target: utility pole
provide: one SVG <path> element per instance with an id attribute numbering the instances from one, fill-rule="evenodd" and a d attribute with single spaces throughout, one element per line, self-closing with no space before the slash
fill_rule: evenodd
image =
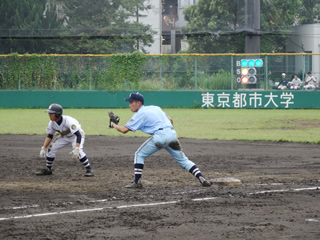
<path id="1" fill-rule="evenodd" d="M 260 53 L 260 0 L 245 0 L 246 27 L 245 30 L 245 53 Z M 259 88 L 260 86 L 260 81 L 258 78 L 256 84 L 248 84 L 247 83 L 246 88 Z"/>
<path id="2" fill-rule="evenodd" d="M 245 0 L 246 14 L 246 24 L 245 43 L 245 53 L 260 53 L 260 0 Z"/>
<path id="3" fill-rule="evenodd" d="M 176 33 L 175 24 L 175 20 L 173 17 L 171 25 L 171 54 L 175 54 L 176 52 Z"/>
<path id="4" fill-rule="evenodd" d="M 138 25 L 139 22 L 139 7 L 137 3 L 136 8 L 136 21 Z M 138 52 L 140 48 L 139 43 L 139 38 L 137 35 L 137 50 Z"/>

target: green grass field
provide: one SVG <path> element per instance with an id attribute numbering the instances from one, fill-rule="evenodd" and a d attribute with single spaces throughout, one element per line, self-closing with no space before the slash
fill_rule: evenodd
<path id="1" fill-rule="evenodd" d="M 174 119 L 174 126 L 180 138 L 214 139 L 227 140 L 252 140 L 285 141 L 320 143 L 320 110 L 262 110 L 240 109 L 164 109 L 164 111 Z M 49 119 L 46 109 L 0 109 L 0 134 L 41 134 L 46 135 L 46 129 Z M 139 131 L 135 133 L 130 132 L 124 135 L 113 129 L 108 129 L 108 120 L 107 109 L 64 109 L 64 115 L 68 115 L 77 119 L 81 124 L 87 135 L 128 136 L 147 136 Z M 124 125 L 129 120 L 133 114 L 128 107 L 125 109 L 111 109 L 121 117 L 120 125 Z"/>

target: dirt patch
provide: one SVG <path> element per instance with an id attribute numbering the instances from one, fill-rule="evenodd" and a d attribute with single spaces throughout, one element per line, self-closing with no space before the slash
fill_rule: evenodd
<path id="1" fill-rule="evenodd" d="M 45 136 L 9 135 L 0 135 L 0 155 L 1 159 L 0 178 L 0 239 L 193 239 L 320 239 L 320 189 L 320 166 L 319 145 L 282 142 L 197 140 L 189 139 L 179 139 L 187 156 L 196 163 L 205 176 L 210 179 L 222 177 L 233 177 L 241 180 L 243 184 L 236 186 L 221 186 L 215 185 L 209 188 L 203 188 L 191 174 L 180 168 L 164 149 L 153 155 L 146 160 L 142 183 L 145 187 L 139 191 L 125 189 L 124 186 L 133 180 L 133 162 L 134 152 L 147 138 L 106 137 L 102 136 L 87 136 L 85 149 L 95 173 L 95 177 L 87 178 L 83 176 L 84 170 L 80 163 L 72 160 L 69 154 L 71 149 L 67 148 L 59 152 L 54 163 L 54 175 L 42 177 L 34 175 L 36 170 L 45 166 L 45 162 L 37 157 Z"/>
<path id="2" fill-rule="evenodd" d="M 320 128 L 320 121 L 318 120 L 291 120 L 289 121 L 285 121 L 285 123 L 291 126 L 293 127 L 291 128 L 298 129 L 315 128 Z"/>

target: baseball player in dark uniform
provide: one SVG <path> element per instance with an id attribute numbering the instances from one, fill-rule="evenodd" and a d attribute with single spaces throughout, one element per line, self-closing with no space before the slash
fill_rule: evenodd
<path id="1" fill-rule="evenodd" d="M 173 121 L 159 106 L 144 106 L 144 96 L 138 92 L 136 93 L 131 93 L 129 97 L 124 99 L 130 103 L 129 105 L 131 111 L 135 113 L 131 119 L 127 122 L 125 126 L 120 126 L 113 122 L 111 122 L 111 127 L 124 134 L 130 131 L 134 132 L 139 130 L 152 136 L 143 143 L 135 153 L 134 164 L 135 179 L 132 183 L 126 186 L 128 188 L 142 188 L 141 179 L 144 166 L 144 162 L 145 158 L 162 149 L 167 150 L 180 166 L 188 171 L 196 177 L 205 188 L 211 186 L 211 182 L 204 177 L 201 172 L 195 164 L 187 158 L 181 148 L 180 142 L 178 140 L 176 132 L 173 127 Z"/>
<path id="2" fill-rule="evenodd" d="M 46 112 L 48 112 L 50 120 L 47 129 L 48 134 L 41 149 L 40 154 L 40 158 L 46 158 L 46 168 L 36 173 L 38 175 L 52 175 L 52 167 L 56 154 L 59 150 L 67 145 L 72 144 L 73 151 L 69 154 L 72 154 L 72 158 L 79 160 L 86 169 L 85 176 L 90 177 L 94 175 L 91 168 L 89 161 L 86 155 L 83 150 L 83 146 L 85 141 L 85 134 L 77 120 L 69 116 L 62 115 L 63 109 L 59 104 L 51 104 Z M 53 137 L 56 132 L 60 134 L 52 141 Z M 53 146 L 48 147 L 51 142 Z"/>

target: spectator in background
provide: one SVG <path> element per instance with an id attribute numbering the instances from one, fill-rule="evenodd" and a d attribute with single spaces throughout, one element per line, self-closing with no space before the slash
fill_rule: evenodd
<path id="1" fill-rule="evenodd" d="M 305 81 L 304 85 L 304 89 L 314 89 L 318 87 L 317 81 L 314 76 L 313 76 L 311 72 L 308 72 L 308 76 Z"/>
<path id="2" fill-rule="evenodd" d="M 282 73 L 282 78 L 279 83 L 277 87 L 277 89 L 284 90 L 288 88 L 288 80 L 286 78 L 286 74 L 284 73 Z"/>
<path id="3" fill-rule="evenodd" d="M 294 77 L 290 83 L 289 82 L 290 89 L 295 90 L 301 89 L 302 82 L 300 78 L 298 78 L 298 77 L 295 73 Z"/>

